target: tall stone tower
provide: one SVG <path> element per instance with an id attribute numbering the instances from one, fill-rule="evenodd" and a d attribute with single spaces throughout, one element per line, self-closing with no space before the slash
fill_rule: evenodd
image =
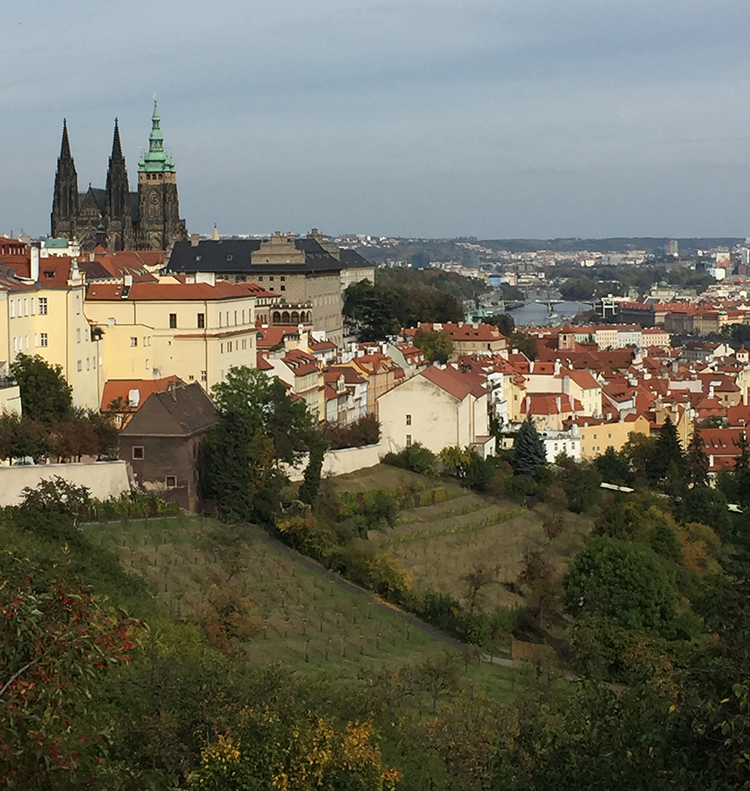
<path id="1" fill-rule="evenodd" d="M 173 242 L 187 237 L 184 223 L 180 221 L 175 165 L 170 156 L 165 153 L 157 105 L 155 100 L 148 151 L 143 154 L 139 164 L 138 200 L 139 212 L 137 245 L 139 249 L 149 250 L 168 250 Z"/>
<path id="2" fill-rule="evenodd" d="M 57 161 L 57 169 L 55 178 L 51 219 L 51 234 L 56 237 L 64 236 L 70 239 L 75 238 L 77 233 L 77 219 L 79 211 L 79 199 L 77 175 L 74 161 L 71 153 L 66 120 L 64 120 L 60 155 Z"/>
<path id="3" fill-rule="evenodd" d="M 133 249 L 134 243 L 131 200 L 125 159 L 122 152 L 118 122 L 115 118 L 115 122 L 112 151 L 109 161 L 106 183 L 106 204 L 105 208 L 106 224 L 106 247 L 110 250 L 116 251 Z"/>

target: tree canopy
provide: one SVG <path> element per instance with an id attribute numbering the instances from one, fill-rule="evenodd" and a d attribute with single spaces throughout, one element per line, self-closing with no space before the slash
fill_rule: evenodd
<path id="1" fill-rule="evenodd" d="M 65 419 L 70 414 L 72 403 L 72 388 L 64 378 L 61 366 L 51 365 L 39 355 L 30 356 L 20 353 L 10 366 L 10 374 L 19 386 L 23 413 L 27 417 L 47 424 Z"/>

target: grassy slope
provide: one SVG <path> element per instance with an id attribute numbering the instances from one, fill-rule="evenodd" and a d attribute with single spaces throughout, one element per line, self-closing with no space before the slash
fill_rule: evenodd
<path id="1" fill-rule="evenodd" d="M 249 528 L 243 550 L 230 559 L 214 554 L 205 539 L 218 524 L 209 519 L 181 517 L 102 525 L 87 525 L 83 528 L 94 541 L 115 552 L 126 570 L 142 573 L 155 591 L 157 602 L 176 619 L 199 620 L 210 599 L 221 591 L 231 591 L 233 596 L 250 599 L 261 626 L 259 634 L 246 642 L 249 662 L 260 665 L 281 660 L 303 673 L 325 672 L 336 678 L 347 679 L 420 660 L 428 655 L 458 650 L 417 627 L 391 608 L 379 606 L 373 595 L 345 590 L 334 577 L 308 568 L 297 556 L 269 542 L 258 528 Z M 521 679 L 518 671 L 484 665 L 471 665 L 466 676 L 480 688 L 504 699 Z"/>

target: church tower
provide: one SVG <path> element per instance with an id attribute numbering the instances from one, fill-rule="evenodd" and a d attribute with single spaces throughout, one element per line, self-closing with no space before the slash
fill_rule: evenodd
<path id="1" fill-rule="evenodd" d="M 57 169 L 55 178 L 51 219 L 51 236 L 72 239 L 76 237 L 77 229 L 77 218 L 79 210 L 79 199 L 77 175 L 74 161 L 71 153 L 66 120 L 64 120 L 60 155 L 57 162 Z"/>
<path id="2" fill-rule="evenodd" d="M 155 100 L 148 151 L 143 154 L 139 164 L 138 200 L 139 212 L 137 248 L 147 250 L 168 250 L 174 241 L 186 238 L 185 224 L 180 220 L 175 165 L 170 156 L 165 153 L 157 105 Z"/>
<path id="3" fill-rule="evenodd" d="M 134 245 L 132 221 L 132 211 L 127 171 L 121 145 L 118 121 L 116 118 L 111 155 L 109 161 L 106 183 L 105 216 L 106 238 L 106 247 L 110 250 L 116 251 L 132 249 Z"/>

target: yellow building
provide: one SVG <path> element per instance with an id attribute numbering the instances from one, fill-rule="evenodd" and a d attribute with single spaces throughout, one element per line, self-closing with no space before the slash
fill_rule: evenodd
<path id="1" fill-rule="evenodd" d="M 183 279 L 167 277 L 156 283 L 110 283 L 89 284 L 86 300 L 86 314 L 103 335 L 102 379 L 158 378 L 177 374 L 185 382 L 198 381 L 207 390 L 224 379 L 230 367 L 239 366 L 256 367 L 255 296 L 247 285 L 222 282 L 187 282 Z"/>
<path id="2" fill-rule="evenodd" d="M 633 416 L 626 417 L 623 421 L 613 423 L 600 421 L 588 421 L 584 419 L 580 419 L 577 424 L 577 430 L 580 441 L 581 459 L 592 459 L 603 454 L 610 447 L 619 452 L 628 440 L 631 433 L 641 434 L 648 437 L 650 433 L 650 423 L 643 415 Z"/>
<path id="3" fill-rule="evenodd" d="M 99 375 L 101 356 L 101 342 L 91 328 L 84 311 L 85 289 L 85 278 L 79 270 L 75 258 L 53 257 L 40 260 L 38 248 L 32 248 L 30 277 L 23 280 L 4 278 L 0 281 L 0 348 L 5 352 L 0 360 L 0 373 L 6 376 L 9 366 L 19 354 L 39 355 L 52 365 L 59 365 L 65 378 L 71 386 L 74 407 L 98 409 L 100 397 Z"/>

